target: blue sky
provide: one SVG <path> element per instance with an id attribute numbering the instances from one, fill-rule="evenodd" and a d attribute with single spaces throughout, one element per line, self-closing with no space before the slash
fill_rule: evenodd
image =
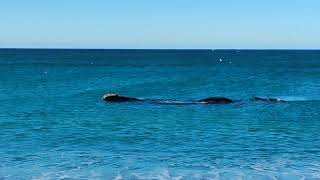
<path id="1" fill-rule="evenodd" d="M 284 49 L 320 49 L 320 0 L 267 0 L 263 1 L 257 0 L 0 0 L 0 47 L 49 48 L 210 48 L 214 49 L 219 48 Z"/>

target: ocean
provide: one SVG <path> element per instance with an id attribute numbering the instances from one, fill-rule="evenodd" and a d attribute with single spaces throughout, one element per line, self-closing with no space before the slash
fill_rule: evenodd
<path id="1" fill-rule="evenodd" d="M 17 49 L 0 49 L 0 179 L 118 179 L 254 179 L 320 179 L 320 51 L 314 50 L 102 50 Z M 107 103 L 101 100 L 102 96 L 110 92 L 132 97 L 173 101 L 192 101 L 213 96 L 221 96 L 244 101 L 228 104 L 161 104 L 137 102 Z M 245 101 L 255 96 L 285 99 L 288 102 L 256 102 Z"/>

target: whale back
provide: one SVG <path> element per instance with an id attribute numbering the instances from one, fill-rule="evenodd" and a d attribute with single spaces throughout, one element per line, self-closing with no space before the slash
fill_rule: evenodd
<path id="1" fill-rule="evenodd" d="M 121 96 L 117 94 L 107 94 L 103 96 L 103 100 L 107 102 L 121 102 L 136 101 L 140 101 L 139 99 L 135 98 L 128 97 L 124 96 Z"/>
<path id="2" fill-rule="evenodd" d="M 197 101 L 197 102 L 206 103 L 213 103 L 211 104 L 216 103 L 231 103 L 234 101 L 228 98 L 222 97 L 210 97 L 208 98 L 202 99 Z"/>

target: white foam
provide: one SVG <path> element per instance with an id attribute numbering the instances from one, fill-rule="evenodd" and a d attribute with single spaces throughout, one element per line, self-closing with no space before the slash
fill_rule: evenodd
<path id="1" fill-rule="evenodd" d="M 278 98 L 286 101 L 308 101 L 313 100 L 313 99 L 305 97 L 297 96 L 282 96 Z"/>
<path id="2" fill-rule="evenodd" d="M 179 101 L 171 100 L 162 100 L 164 101 L 160 101 L 160 103 L 169 104 L 193 104 L 194 102 Z"/>
<path id="3" fill-rule="evenodd" d="M 118 175 L 113 179 L 116 180 L 122 180 L 123 179 L 122 175 Z"/>
<path id="4" fill-rule="evenodd" d="M 157 172 L 158 173 L 153 172 L 145 173 L 132 173 L 133 176 L 138 179 L 149 179 L 166 180 L 180 180 L 184 177 L 180 176 L 172 176 L 169 171 L 170 170 L 164 169 Z"/>

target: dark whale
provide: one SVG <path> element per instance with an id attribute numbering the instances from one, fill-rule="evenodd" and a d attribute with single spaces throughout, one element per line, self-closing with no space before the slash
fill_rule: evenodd
<path id="1" fill-rule="evenodd" d="M 208 103 L 212 104 L 225 103 L 232 103 L 233 101 L 233 100 L 223 97 L 211 97 L 203 99 L 202 99 L 195 102 L 202 103 Z"/>
<path id="2" fill-rule="evenodd" d="M 228 98 L 222 97 L 210 97 L 196 101 L 192 102 L 183 102 L 175 103 L 177 102 L 168 103 L 167 101 L 157 100 L 140 99 L 131 97 L 123 96 L 117 94 L 113 94 L 109 93 L 110 94 L 105 94 L 102 99 L 107 102 L 128 102 L 141 101 L 145 101 L 153 103 L 166 104 L 170 104 L 174 103 L 179 104 L 195 104 L 199 103 L 210 104 L 225 104 L 229 103 L 238 102 L 242 100 L 237 100 L 235 101 Z M 272 98 L 267 98 L 255 97 L 251 99 L 248 100 L 253 101 L 259 101 L 278 102 L 287 102 L 285 101 L 280 99 Z"/>
<path id="3" fill-rule="evenodd" d="M 117 94 L 108 94 L 104 95 L 102 99 L 107 102 L 123 102 L 138 101 L 142 101 L 141 99 L 129 97 L 123 96 L 121 96 Z"/>

